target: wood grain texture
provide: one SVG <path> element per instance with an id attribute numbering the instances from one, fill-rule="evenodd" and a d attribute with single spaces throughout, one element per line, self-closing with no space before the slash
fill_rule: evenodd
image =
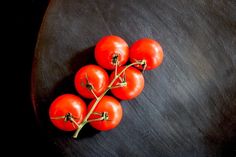
<path id="1" fill-rule="evenodd" d="M 32 99 L 37 119 L 42 131 L 48 142 L 61 156 L 78 156 L 82 157 L 105 156 L 133 156 L 142 157 L 146 156 L 171 157 L 212 157 L 235 156 L 236 152 L 236 47 L 236 2 L 232 0 L 181 0 L 177 1 L 171 0 L 105 0 L 101 1 L 85 0 L 52 0 L 49 5 L 41 27 L 35 52 L 32 76 Z M 73 84 L 74 74 L 82 66 L 89 63 L 94 63 L 93 53 L 96 42 L 102 37 L 110 34 L 118 35 L 125 39 L 129 45 L 140 38 L 145 37 L 153 38 L 161 43 L 165 55 L 163 64 L 155 70 L 145 72 L 145 87 L 141 95 L 135 99 L 121 102 L 124 110 L 124 116 L 119 126 L 115 129 L 105 132 L 98 132 L 87 126 L 83 129 L 78 140 L 71 137 L 73 133 L 66 133 L 56 130 L 49 121 L 48 110 L 50 103 L 59 95 L 65 93 L 76 93 Z"/>

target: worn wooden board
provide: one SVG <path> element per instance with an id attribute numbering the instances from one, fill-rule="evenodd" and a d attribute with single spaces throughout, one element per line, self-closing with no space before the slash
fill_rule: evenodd
<path id="1" fill-rule="evenodd" d="M 101 1 L 85 0 L 51 0 L 41 26 L 35 51 L 32 73 L 32 99 L 38 126 L 48 145 L 62 156 L 78 156 L 82 157 L 101 156 L 136 156 L 141 157 L 145 156 L 172 157 L 199 157 L 232 156 L 236 154 L 235 140 L 236 132 L 236 2 L 232 0 L 195 0 L 191 1 L 185 0 L 176 1 L 170 0 L 105 0 Z M 50 103 L 59 95 L 65 93 L 76 93 L 73 84 L 73 78 L 76 71 L 83 65 L 94 62 L 93 52 L 96 42 L 102 37 L 110 34 L 121 36 L 131 45 L 136 40 L 143 37 L 149 37 L 159 41 L 163 48 L 165 56 L 163 64 L 155 70 L 145 72 L 145 87 L 141 95 L 135 99 L 121 102 L 124 110 L 124 116 L 119 126 L 111 131 L 99 132 L 88 126 L 83 129 L 78 139 L 72 139 L 72 133 L 65 133 L 55 129 L 49 121 L 48 110 Z"/>

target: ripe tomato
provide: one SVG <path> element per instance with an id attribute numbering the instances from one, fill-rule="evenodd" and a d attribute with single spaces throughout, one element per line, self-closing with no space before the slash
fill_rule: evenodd
<path id="1" fill-rule="evenodd" d="M 144 60 L 146 60 L 147 67 L 146 65 L 146 70 L 150 70 L 155 68 L 159 66 L 162 63 L 163 59 L 163 50 L 160 44 L 156 41 L 152 39 L 146 38 L 142 38 L 133 43 L 130 48 L 130 60 L 132 63 L 138 60 L 140 61 L 144 59 Z M 138 68 L 143 69 L 143 66 L 139 65 Z"/>
<path id="2" fill-rule="evenodd" d="M 122 100 L 127 100 L 132 99 L 138 96 L 142 91 L 144 87 L 144 78 L 142 73 L 137 69 L 133 67 L 129 67 L 129 68 L 125 70 L 125 71 L 121 76 L 119 80 L 119 78 L 114 82 L 113 86 L 119 86 L 119 83 L 125 82 L 127 83 L 126 86 L 120 87 L 115 88 L 111 89 L 112 94 L 116 96 L 118 98 Z M 113 71 L 110 77 L 110 81 L 112 81 L 114 79 L 115 73 L 114 71 Z M 124 66 L 123 66 L 118 68 L 117 73 L 119 73 L 126 67 Z"/>
<path id="3" fill-rule="evenodd" d="M 118 100 L 110 96 L 104 96 L 97 105 L 93 113 L 97 113 L 95 114 L 91 114 L 91 115 L 88 120 L 97 119 L 97 118 L 101 118 L 101 115 L 98 114 L 103 114 L 105 111 L 107 114 L 108 118 L 107 120 L 103 120 L 91 122 L 90 123 L 91 126 L 98 130 L 104 131 L 112 129 L 118 126 L 122 118 L 123 112 L 122 107 Z M 96 100 L 95 98 L 94 100 L 92 100 L 88 107 L 88 112 L 92 107 Z"/>
<path id="4" fill-rule="evenodd" d="M 98 96 L 104 92 L 107 88 L 109 81 L 109 77 L 106 71 L 100 67 L 96 65 L 87 65 L 78 70 L 75 76 L 74 82 L 75 86 L 76 89 L 79 94 L 86 98 L 95 98 L 94 94 Z M 94 93 L 95 94 L 91 93 L 94 92 Z"/>
<path id="5" fill-rule="evenodd" d="M 77 129 L 75 122 L 78 124 L 82 122 L 85 117 L 87 113 L 86 105 L 84 101 L 79 97 L 75 95 L 71 94 L 63 94 L 55 99 L 51 104 L 49 109 L 49 113 L 50 119 L 53 125 L 62 130 L 67 131 L 72 131 Z M 74 122 L 70 119 L 71 118 L 73 118 Z"/>
<path id="6" fill-rule="evenodd" d="M 112 35 L 102 37 L 96 45 L 95 50 L 95 58 L 98 64 L 101 66 L 106 69 L 111 70 L 115 69 L 116 61 L 114 60 L 118 59 L 118 65 L 120 66 L 125 64 L 128 60 L 128 52 L 129 50 L 128 45 L 121 37 Z"/>

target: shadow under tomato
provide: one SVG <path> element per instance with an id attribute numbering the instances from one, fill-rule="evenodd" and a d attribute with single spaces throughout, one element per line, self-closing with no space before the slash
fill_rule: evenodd
<path id="1" fill-rule="evenodd" d="M 78 136 L 78 139 L 81 139 L 91 137 L 100 132 L 101 132 L 101 131 L 94 129 L 90 124 L 86 124 L 82 129 Z"/>
<path id="2" fill-rule="evenodd" d="M 83 66 L 90 64 L 97 64 L 94 56 L 94 52 L 95 46 L 91 46 L 93 47 L 90 47 L 80 52 L 77 52 L 75 56 L 71 58 L 70 63 L 69 61 L 70 69 L 75 73 Z"/>
<path id="3" fill-rule="evenodd" d="M 66 76 L 63 80 L 62 79 L 59 83 L 55 84 L 53 91 L 52 89 L 52 93 L 51 97 L 55 98 L 59 95 L 63 94 L 68 93 L 74 94 L 80 96 L 86 103 L 87 104 L 92 100 L 84 98 L 76 91 L 74 84 L 74 78 L 77 71 L 82 67 L 89 64 L 96 64 L 96 62 L 94 56 L 94 50 L 95 46 L 92 47 L 90 47 L 80 52 L 77 52 L 76 55 L 71 58 L 68 64 L 69 68 L 70 72 L 71 71 L 70 75 Z"/>

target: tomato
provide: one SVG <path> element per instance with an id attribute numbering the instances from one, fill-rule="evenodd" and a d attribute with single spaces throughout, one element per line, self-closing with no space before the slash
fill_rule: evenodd
<path id="1" fill-rule="evenodd" d="M 120 66 L 125 64 L 128 60 L 128 52 L 129 50 L 128 45 L 121 37 L 113 35 L 109 35 L 104 37 L 99 40 L 95 47 L 95 58 L 98 64 L 104 68 L 110 70 L 111 70 L 115 69 L 116 65 L 116 58 L 118 61 L 118 65 Z"/>
<path id="2" fill-rule="evenodd" d="M 130 48 L 130 61 L 132 62 L 144 60 L 146 61 L 146 70 L 150 70 L 155 68 L 159 66 L 163 61 L 163 56 L 164 58 L 163 51 L 163 50 L 160 44 L 156 41 L 152 39 L 146 38 L 142 38 L 133 43 Z M 143 69 L 143 66 L 139 65 L 138 68 Z"/>
<path id="3" fill-rule="evenodd" d="M 115 88 L 111 89 L 112 94 L 116 96 L 118 98 L 122 100 L 127 100 L 132 99 L 138 96 L 142 91 L 144 87 L 144 78 L 142 73 L 137 69 L 133 67 L 129 67 L 129 68 L 125 70 L 125 71 L 121 76 L 119 80 L 119 78 L 114 82 L 113 86 L 119 86 L 119 83 L 126 82 L 126 86 L 120 87 Z M 118 68 L 117 73 L 119 73 L 126 67 L 124 66 L 123 66 Z M 111 81 L 114 79 L 115 71 L 111 73 L 110 80 Z"/>
<path id="4" fill-rule="evenodd" d="M 49 109 L 49 113 L 50 119 L 53 125 L 58 128 L 65 131 L 72 131 L 77 129 L 76 123 L 78 124 L 82 122 L 85 117 L 87 113 L 86 105 L 84 101 L 79 97 L 75 95 L 71 94 L 63 94 L 55 99 L 51 104 Z M 73 118 L 74 122 L 72 120 Z"/>
<path id="5" fill-rule="evenodd" d="M 94 93 L 97 97 L 98 96 L 104 92 L 107 88 L 109 81 L 109 77 L 106 71 L 102 68 L 96 65 L 94 65 L 90 64 L 83 67 L 78 70 L 75 76 L 74 82 L 75 86 L 76 89 L 79 94 L 86 98 L 95 98 Z"/>
<path id="6" fill-rule="evenodd" d="M 96 129 L 98 130 L 105 131 L 112 129 L 118 126 L 122 118 L 123 112 L 122 107 L 118 100 L 110 96 L 104 96 L 97 105 L 93 113 L 95 113 L 96 114 L 91 114 L 88 120 L 92 120 L 94 119 L 101 118 L 101 114 L 106 113 L 107 113 L 108 120 L 103 120 L 90 122 L 90 125 Z M 92 100 L 88 107 L 88 113 L 96 101 L 96 99 L 95 99 L 93 100 Z"/>

